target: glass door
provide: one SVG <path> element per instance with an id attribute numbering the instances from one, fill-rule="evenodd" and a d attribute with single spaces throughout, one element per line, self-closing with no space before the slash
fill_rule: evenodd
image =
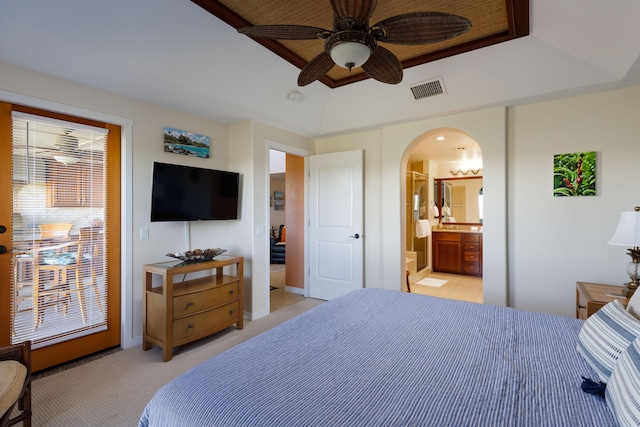
<path id="1" fill-rule="evenodd" d="M 3 312 L 9 313 L 8 329 L 1 334 L 10 343 L 32 341 L 34 371 L 51 366 L 119 344 L 119 263 L 116 256 L 119 246 L 119 210 L 113 208 L 119 205 L 119 193 L 108 188 L 119 168 L 119 127 L 11 105 L 10 117 L 3 120 L 11 122 L 11 177 L 10 210 L 2 208 L 3 223 L 10 222 L 11 244 L 9 278 L 9 298 L 3 298 Z M 8 163 L 3 155 L 3 168 Z M 7 265 L 5 255 L 1 264 Z"/>

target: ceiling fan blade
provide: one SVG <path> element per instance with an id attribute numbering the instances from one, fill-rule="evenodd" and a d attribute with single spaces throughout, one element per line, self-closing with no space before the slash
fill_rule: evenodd
<path id="1" fill-rule="evenodd" d="M 372 26 L 372 34 L 379 41 L 396 44 L 407 45 L 412 45 L 433 43 L 449 39 L 457 36 L 469 30 L 472 25 L 471 21 L 463 17 L 451 14 L 439 12 L 413 12 L 388 18 Z"/>
<path id="2" fill-rule="evenodd" d="M 305 86 L 322 77 L 335 65 L 329 54 L 325 50 L 323 52 L 311 60 L 307 65 L 303 67 L 298 79 L 298 86 Z"/>
<path id="3" fill-rule="evenodd" d="M 322 34 L 328 36 L 331 32 L 323 28 L 306 26 L 292 25 L 261 25 L 257 26 L 252 26 L 242 27 L 237 29 L 238 32 L 252 37 L 272 39 L 299 40 L 304 40 L 322 38 Z"/>
<path id="4" fill-rule="evenodd" d="M 371 77 L 381 82 L 391 84 L 397 84 L 401 82 L 403 77 L 403 71 L 401 63 L 395 55 L 383 47 L 378 45 L 370 58 L 362 67 L 365 72 Z"/>
<path id="5" fill-rule="evenodd" d="M 335 15 L 338 17 L 349 17 L 357 19 L 367 24 L 375 9 L 377 4 L 377 0 L 330 0 L 331 5 Z"/>

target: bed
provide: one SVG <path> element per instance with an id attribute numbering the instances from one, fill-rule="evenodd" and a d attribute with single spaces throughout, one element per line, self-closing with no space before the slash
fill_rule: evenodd
<path id="1" fill-rule="evenodd" d="M 597 378 L 597 374 L 576 350 L 576 340 L 583 324 L 581 320 L 514 309 L 456 301 L 381 289 L 361 289 L 323 304 L 210 359 L 163 386 L 144 409 L 138 426 L 422 426 L 616 426 L 616 422 L 604 399 L 581 391 L 582 377 Z"/>

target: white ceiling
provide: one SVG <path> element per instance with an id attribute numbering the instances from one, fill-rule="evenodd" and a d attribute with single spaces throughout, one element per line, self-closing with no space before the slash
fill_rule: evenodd
<path id="1" fill-rule="evenodd" d="M 519 39 L 407 69 L 400 85 L 386 85 L 370 79 L 332 90 L 318 82 L 297 89 L 298 69 L 202 9 L 188 0 L 0 0 L 0 61 L 49 74 L 68 80 L 206 117 L 222 124 L 252 119 L 311 138 L 498 105 L 509 105 L 640 84 L 640 3 L 636 0 L 531 0 L 531 35 Z M 446 90 L 446 95 L 414 101 L 408 86 L 442 76 Z M 299 89 L 302 98 L 295 102 L 287 100 L 287 92 Z"/>

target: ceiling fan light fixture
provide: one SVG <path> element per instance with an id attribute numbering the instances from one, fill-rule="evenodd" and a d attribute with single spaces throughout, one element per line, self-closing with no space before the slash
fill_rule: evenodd
<path id="1" fill-rule="evenodd" d="M 77 163 L 80 159 L 77 157 L 65 155 L 53 155 L 54 160 L 58 161 L 58 162 L 63 164 L 66 166 L 68 165 Z"/>
<path id="2" fill-rule="evenodd" d="M 337 65 L 350 71 L 354 68 L 360 67 L 367 62 L 371 55 L 377 47 L 377 43 L 374 37 L 367 33 L 360 31 L 347 30 L 334 33 L 325 41 L 325 49 L 329 54 L 333 62 Z"/>
<path id="3" fill-rule="evenodd" d="M 365 44 L 358 42 L 343 42 L 332 46 L 330 53 L 332 59 L 335 64 L 343 68 L 350 70 L 354 68 L 361 67 L 369 58 L 371 54 L 371 49 Z"/>
<path id="4" fill-rule="evenodd" d="M 471 29 L 471 22 L 463 17 L 442 12 L 430 11 L 422 11 L 410 12 L 390 17 L 369 27 L 369 19 L 374 16 L 377 0 L 330 0 L 333 13 L 333 29 L 329 30 L 320 27 L 288 24 L 258 25 L 236 28 L 239 32 L 254 38 L 289 40 L 325 40 L 324 51 L 312 58 L 303 66 L 298 78 L 298 86 L 305 86 L 325 76 L 330 79 L 328 72 L 336 65 L 349 70 L 361 67 L 368 76 L 382 83 L 397 84 L 401 82 L 403 77 L 403 65 L 393 52 L 382 46 L 378 46 L 378 42 L 403 45 L 416 45 L 441 42 L 457 36 Z"/>
<path id="5" fill-rule="evenodd" d="M 79 147 L 79 139 L 71 134 L 74 129 L 67 129 L 63 134 L 58 136 L 55 145 L 59 151 L 58 152 L 59 154 L 52 155 L 53 159 L 60 163 L 64 164 L 65 166 L 76 163 L 81 159 L 78 155 Z"/>

